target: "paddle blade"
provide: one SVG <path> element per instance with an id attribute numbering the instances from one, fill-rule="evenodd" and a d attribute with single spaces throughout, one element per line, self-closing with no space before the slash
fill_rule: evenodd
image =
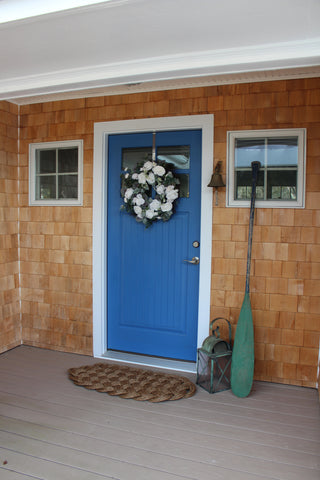
<path id="1" fill-rule="evenodd" d="M 234 394 L 239 397 L 244 397 L 248 396 L 252 388 L 254 369 L 254 335 L 252 315 L 251 305 L 249 293 L 246 293 L 243 302 L 238 321 L 235 337 L 232 355 L 231 372 L 231 389 Z"/>

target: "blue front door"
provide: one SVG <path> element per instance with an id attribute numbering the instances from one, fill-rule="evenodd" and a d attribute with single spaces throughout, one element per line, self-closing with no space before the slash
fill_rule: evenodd
<path id="1" fill-rule="evenodd" d="M 196 361 L 198 314 L 199 265 L 185 261 L 199 256 L 200 232 L 201 168 L 201 130 L 124 134 L 109 135 L 108 160 L 107 285 L 107 349 L 191 361 Z M 180 179 L 181 196 L 177 201 L 174 215 L 166 222 L 156 221 L 147 229 L 132 216 L 120 210 L 123 200 L 120 193 L 121 187 L 120 173 L 127 167 L 131 168 L 138 163 L 152 158 L 152 152 L 156 152 L 156 159 L 175 164 L 174 172 Z"/>

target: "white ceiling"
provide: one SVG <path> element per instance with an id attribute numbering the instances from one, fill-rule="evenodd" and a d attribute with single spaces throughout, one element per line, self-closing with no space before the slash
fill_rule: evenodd
<path id="1" fill-rule="evenodd" d="M 54 2 L 50 2 L 41 0 L 0 0 L 0 8 L 1 14 L 0 19 L 0 23 L 24 19 L 45 14 L 67 10 L 75 7 L 86 6 L 99 3 L 103 3 L 103 0 L 54 0 Z M 111 0 L 104 0 L 109 1 Z"/>
<path id="2" fill-rule="evenodd" d="M 201 84 L 228 83 L 235 81 L 262 80 L 273 78 L 294 78 L 298 76 L 320 76 L 320 0 L 111 0 L 101 3 L 4 23 L 0 23 L 0 98 L 22 103 L 53 98 L 71 98 L 75 96 L 105 94 L 123 91 L 134 91 Z M 2 6 L 9 2 L 0 0 L 0 19 Z"/>

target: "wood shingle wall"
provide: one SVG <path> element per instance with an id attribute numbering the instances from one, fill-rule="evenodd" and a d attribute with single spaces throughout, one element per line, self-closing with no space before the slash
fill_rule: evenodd
<path id="1" fill-rule="evenodd" d="M 255 379 L 315 387 L 316 383 L 320 330 L 320 78 L 307 79 L 241 84 L 101 97 L 25 105 L 20 107 L 20 252 L 22 340 L 26 344 L 66 351 L 92 354 L 92 198 L 93 146 L 93 127 L 96 122 L 152 117 L 200 114 L 214 114 L 214 160 L 222 160 L 224 174 L 226 170 L 226 135 L 228 130 L 290 128 L 307 128 L 306 209 L 257 209 L 253 241 L 251 295 L 255 328 L 256 358 Z M 225 208 L 225 190 L 219 190 L 219 206 L 214 206 L 213 219 L 211 319 L 222 314 L 236 324 L 244 293 L 249 209 Z M 28 207 L 28 143 L 72 139 L 84 139 L 84 207 Z"/>
<path id="2" fill-rule="evenodd" d="M 19 218 L 18 201 L 18 107 L 7 102 L 0 102 L 0 352 L 21 344 L 19 290 L 18 234 L 18 222 Z"/>

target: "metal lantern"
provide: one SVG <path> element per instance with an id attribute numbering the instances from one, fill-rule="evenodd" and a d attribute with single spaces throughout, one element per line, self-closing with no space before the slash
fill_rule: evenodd
<path id="1" fill-rule="evenodd" d="M 229 321 L 222 317 L 216 317 L 210 324 L 211 335 L 206 338 L 203 342 L 202 347 L 198 349 L 197 368 L 197 378 L 196 383 L 210 393 L 214 393 L 230 389 L 231 363 L 232 354 L 231 341 L 231 325 Z M 214 324 L 220 320 L 227 322 L 229 333 L 229 342 L 220 338 L 220 329 L 219 324 L 214 330 L 213 328 Z"/>

